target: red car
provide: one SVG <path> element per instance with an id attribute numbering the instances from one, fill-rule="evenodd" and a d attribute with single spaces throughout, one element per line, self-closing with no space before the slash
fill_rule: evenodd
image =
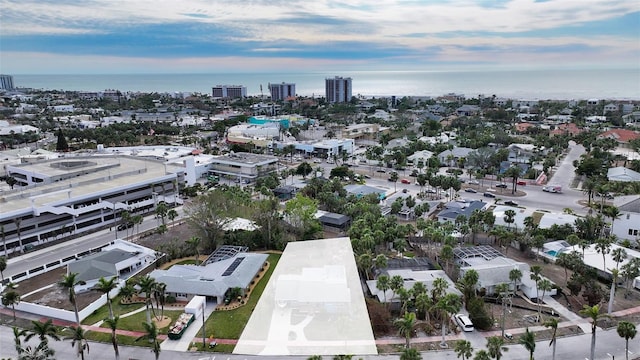
<path id="1" fill-rule="evenodd" d="M 526 181 L 517 181 L 517 185 L 524 186 L 527 184 Z"/>
<path id="2" fill-rule="evenodd" d="M 409 184 L 411 183 L 410 180 L 406 179 L 401 179 L 401 183 L 405 184 Z"/>

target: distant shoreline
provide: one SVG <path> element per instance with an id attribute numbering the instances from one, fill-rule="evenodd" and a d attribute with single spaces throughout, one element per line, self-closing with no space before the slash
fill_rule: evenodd
<path id="1" fill-rule="evenodd" d="M 464 94 L 468 98 L 477 98 L 479 94 L 513 99 L 524 98 L 544 100 L 565 100 L 593 98 L 623 100 L 640 100 L 640 69 L 578 70 L 486 70 L 478 71 L 379 71 L 276 73 L 176 74 L 120 74 L 14 75 L 14 86 L 49 91 L 101 91 L 113 89 L 125 92 L 144 92 L 173 93 L 178 92 L 210 94 L 212 86 L 230 84 L 246 86 L 248 96 L 269 95 L 268 83 L 296 83 L 296 93 L 301 96 L 324 97 L 324 78 L 338 76 L 352 77 L 353 81 L 352 96 L 377 97 L 435 97 L 450 93 Z"/>

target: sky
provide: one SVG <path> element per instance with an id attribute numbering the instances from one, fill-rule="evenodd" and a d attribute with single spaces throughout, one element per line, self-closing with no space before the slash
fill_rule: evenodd
<path id="1" fill-rule="evenodd" d="M 640 68 L 640 0 L 429 0 L 268 0 L 0 0 L 0 72 L 7 74 L 87 74 L 321 71 L 332 70 L 390 70 L 578 68 Z"/>

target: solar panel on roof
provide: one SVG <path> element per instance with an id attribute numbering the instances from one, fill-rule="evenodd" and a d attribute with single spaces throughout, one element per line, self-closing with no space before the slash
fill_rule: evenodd
<path id="1" fill-rule="evenodd" d="M 244 257 L 239 257 L 234 260 L 224 272 L 222 275 L 223 276 L 228 276 L 232 274 L 239 265 L 244 259 Z"/>

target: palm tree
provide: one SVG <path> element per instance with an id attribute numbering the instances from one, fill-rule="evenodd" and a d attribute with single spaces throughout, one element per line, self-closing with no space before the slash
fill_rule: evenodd
<path id="1" fill-rule="evenodd" d="M 592 331 L 591 346 L 590 359 L 595 360 L 596 333 L 597 325 L 598 320 L 603 319 L 601 318 L 608 316 L 604 314 L 600 314 L 600 306 L 596 305 L 592 306 L 584 305 L 582 310 L 579 311 L 580 314 L 586 317 L 591 319 L 592 323 L 591 325 Z"/>
<path id="2" fill-rule="evenodd" d="M 499 360 L 503 356 L 502 352 L 507 352 L 508 348 L 504 346 L 504 338 L 497 336 L 492 336 L 487 338 L 487 342 L 486 346 L 490 357 Z"/>
<path id="3" fill-rule="evenodd" d="M 67 275 L 64 275 L 62 279 L 58 284 L 60 286 L 68 290 L 68 297 L 74 308 L 76 320 L 78 327 L 80 326 L 79 312 L 77 306 L 76 297 L 75 286 L 82 285 L 86 284 L 86 282 L 77 278 L 78 273 L 71 273 Z"/>
<path id="4" fill-rule="evenodd" d="M 400 356 L 400 360 L 420 360 L 423 358 L 422 357 L 419 351 L 415 349 L 411 348 L 408 348 L 404 349 Z"/>
<path id="5" fill-rule="evenodd" d="M 73 347 L 77 346 L 77 355 L 81 357 L 82 360 L 84 360 L 84 351 L 86 350 L 87 353 L 89 353 L 89 344 L 86 338 L 86 334 L 84 330 L 81 326 L 74 327 L 73 325 L 69 327 L 64 330 L 71 334 L 63 339 L 72 341 L 71 345 Z"/>
<path id="6" fill-rule="evenodd" d="M 415 297 L 415 304 L 417 311 L 424 313 L 424 317 L 428 324 L 430 322 L 429 319 L 429 312 L 433 304 L 431 297 L 426 293 L 421 293 L 416 296 Z"/>
<path id="7" fill-rule="evenodd" d="M 542 293 L 541 300 L 544 301 L 544 297 L 546 292 L 552 290 L 553 286 L 553 285 L 550 280 L 546 279 L 547 278 L 543 278 L 537 282 L 537 287 L 542 290 Z M 542 318 L 541 315 L 541 303 L 542 302 L 538 301 L 538 318 L 540 322 Z"/>
<path id="8" fill-rule="evenodd" d="M 416 317 L 415 313 L 405 312 L 404 317 L 396 319 L 394 323 L 398 328 L 398 332 L 400 336 L 404 336 L 406 342 L 405 346 L 407 349 L 410 348 L 410 340 L 416 321 Z"/>
<path id="9" fill-rule="evenodd" d="M 17 218 L 13 220 L 16 228 L 16 233 L 18 238 L 19 244 L 20 249 L 21 253 L 24 253 L 24 249 L 21 237 L 21 223 L 22 219 L 21 218 Z"/>
<path id="10" fill-rule="evenodd" d="M 539 265 L 532 265 L 530 269 L 530 279 L 534 281 L 536 285 L 536 304 L 537 302 L 539 307 L 540 306 L 540 302 L 539 289 L 538 284 L 542 277 L 541 276 L 542 267 Z"/>
<path id="11" fill-rule="evenodd" d="M 456 313 L 460 310 L 461 306 L 461 298 L 457 294 L 449 293 L 443 297 L 436 303 L 435 308 L 442 312 L 442 336 L 441 347 L 446 347 L 447 345 L 445 340 L 446 326 L 450 314 Z"/>
<path id="12" fill-rule="evenodd" d="M 616 269 L 620 268 L 619 267 L 619 264 L 627 258 L 627 253 L 624 247 L 617 247 L 611 251 L 612 258 L 616 263 Z"/>
<path id="13" fill-rule="evenodd" d="M 136 294 L 136 290 L 133 286 L 133 285 L 126 283 L 120 290 L 118 294 L 122 299 L 131 300 L 132 297 Z"/>
<path id="14" fill-rule="evenodd" d="M 111 330 L 111 339 L 115 354 L 115 360 L 119 360 L 119 353 L 118 342 L 116 332 L 119 320 L 119 316 L 114 316 L 116 317 L 112 317 L 105 319 L 104 318 L 104 323 L 108 325 L 108 326 Z"/>
<path id="15" fill-rule="evenodd" d="M 533 360 L 533 352 L 534 354 L 536 344 L 535 339 L 535 335 L 534 333 L 529 331 L 528 327 L 527 326 L 526 331 L 523 335 L 521 335 L 518 342 L 525 347 L 526 350 L 529 351 L 530 357 L 528 359 Z"/>
<path id="16" fill-rule="evenodd" d="M 117 277 L 114 276 L 108 280 L 103 277 L 100 278 L 96 284 L 95 287 L 96 290 L 101 293 L 106 294 L 107 301 L 109 312 L 109 319 L 114 317 L 112 306 L 112 300 L 110 297 L 110 292 L 116 288 L 118 284 Z"/>
<path id="17" fill-rule="evenodd" d="M 160 305 L 161 309 L 160 318 L 161 320 L 164 316 L 164 306 L 166 298 L 166 289 L 167 285 L 164 283 L 160 282 L 156 282 L 153 291 L 153 296 L 156 302 L 156 306 Z"/>
<path id="18" fill-rule="evenodd" d="M 518 282 L 520 282 L 523 276 L 522 272 L 519 268 L 515 268 L 509 271 L 509 280 L 513 282 L 514 286 L 513 290 L 515 294 L 517 290 Z"/>
<path id="19" fill-rule="evenodd" d="M 404 285 L 404 280 L 402 276 L 398 275 L 395 275 L 391 277 L 389 285 L 394 294 L 393 298 L 397 295 L 397 291 L 398 289 L 403 287 Z"/>
<path id="20" fill-rule="evenodd" d="M 510 209 L 505 211 L 504 221 L 507 223 L 507 228 L 510 229 L 511 224 L 515 222 L 515 219 L 516 213 L 514 210 Z"/>
<path id="21" fill-rule="evenodd" d="M 599 238 L 595 244 L 595 248 L 598 253 L 602 254 L 603 260 L 603 271 L 606 272 L 606 256 L 610 251 L 611 245 L 611 240 L 605 237 L 606 238 Z"/>
<path id="22" fill-rule="evenodd" d="M 629 339 L 633 339 L 637 333 L 636 327 L 633 323 L 626 321 L 619 321 L 617 328 L 617 332 L 620 337 L 625 339 L 625 348 L 626 360 L 630 359 L 628 355 L 629 353 Z"/>
<path id="23" fill-rule="evenodd" d="M 158 330 L 154 322 L 147 322 L 143 324 L 145 330 L 145 334 L 135 339 L 137 341 L 144 339 L 148 340 L 152 345 L 151 351 L 155 354 L 155 359 L 158 360 L 160 352 L 161 352 L 160 343 L 158 340 L 158 334 L 159 336 Z"/>
<path id="24" fill-rule="evenodd" d="M 138 279 L 137 283 L 140 288 L 140 292 L 143 292 L 145 295 L 145 299 L 146 315 L 147 323 L 151 323 L 151 311 L 150 306 L 153 307 L 152 300 L 152 296 L 155 285 L 155 280 L 148 275 L 145 276 Z"/>
<path id="25" fill-rule="evenodd" d="M 3 272 L 6 270 L 7 266 L 7 259 L 5 256 L 1 256 L 0 259 L 0 276 L 1 280 L 0 285 L 1 287 L 4 283 L 4 277 Z"/>
<path id="26" fill-rule="evenodd" d="M 40 344 L 44 344 L 44 346 L 48 346 L 48 342 L 49 338 L 59 342 L 61 339 L 58 334 L 58 327 L 54 326 L 52 320 L 48 319 L 46 322 L 32 321 L 32 330 L 26 333 L 25 341 L 28 341 L 36 335 L 40 341 Z"/>
<path id="27" fill-rule="evenodd" d="M 607 314 L 611 314 L 613 309 L 614 299 L 615 295 L 617 278 L 618 278 L 619 274 L 619 270 L 616 268 L 612 269 L 610 269 L 612 274 L 612 281 L 610 289 L 610 295 L 609 299 L 608 306 Z"/>
<path id="28" fill-rule="evenodd" d="M 457 355 L 458 358 L 462 357 L 462 360 L 465 360 L 470 359 L 473 353 L 473 347 L 471 343 L 469 341 L 465 340 L 458 340 L 455 345 L 454 350 Z"/>
<path id="29" fill-rule="evenodd" d="M 548 328 L 552 328 L 552 334 L 551 339 L 549 345 L 553 346 L 552 351 L 552 360 L 555 360 L 556 346 L 556 340 L 557 330 L 559 322 L 557 318 L 552 317 L 546 320 L 543 325 Z"/>
<path id="30" fill-rule="evenodd" d="M 195 260 L 196 265 L 199 265 L 199 246 L 201 242 L 201 238 L 193 236 L 188 241 L 187 239 L 186 243 L 194 252 L 196 257 Z"/>
<path id="31" fill-rule="evenodd" d="M 482 349 L 483 350 L 479 350 L 474 357 L 473 360 L 490 360 L 491 358 L 489 354 L 486 350 Z"/>
<path id="32" fill-rule="evenodd" d="M 18 327 L 14 326 L 12 328 L 14 336 L 14 347 L 19 356 L 21 354 L 23 350 L 21 337 L 26 335 L 26 330 L 20 329 Z"/>
<path id="33" fill-rule="evenodd" d="M 6 307 L 11 306 L 13 313 L 13 320 L 15 321 L 17 320 L 16 315 L 15 309 L 15 305 L 19 304 L 20 300 L 20 295 L 15 291 L 13 289 L 2 294 L 1 299 L 2 305 Z"/>
<path id="34" fill-rule="evenodd" d="M 379 290 L 383 292 L 383 294 L 385 305 L 387 304 L 386 293 L 386 291 L 390 289 L 390 280 L 388 276 L 384 274 L 377 277 L 376 288 Z"/>

